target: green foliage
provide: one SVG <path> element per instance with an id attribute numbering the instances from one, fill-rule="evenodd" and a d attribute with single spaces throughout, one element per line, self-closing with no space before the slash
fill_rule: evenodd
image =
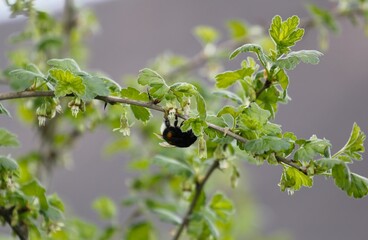
<path id="1" fill-rule="evenodd" d="M 362 132 L 359 126 L 355 123 L 354 124 L 348 141 L 343 148 L 336 153 L 333 157 L 334 157 L 346 162 L 352 162 L 352 160 L 361 160 L 362 158 L 361 153 L 365 152 L 364 141 L 366 139 L 366 135 Z"/>
<path id="2" fill-rule="evenodd" d="M 281 17 L 277 15 L 272 20 L 271 25 L 269 29 L 269 33 L 276 46 L 277 55 L 278 57 L 282 55 L 290 52 L 290 47 L 294 46 L 296 42 L 300 41 L 304 34 L 304 29 L 298 28 L 300 20 L 296 15 L 289 18 L 283 22 Z"/>
<path id="3" fill-rule="evenodd" d="M 208 26 L 197 26 L 196 28 L 195 26 L 194 32 L 195 36 L 205 45 L 210 43 L 214 43 L 219 37 L 219 35 L 220 35 L 218 31 L 212 27 Z"/>
<path id="4" fill-rule="evenodd" d="M 19 142 L 16 136 L 5 129 L 1 128 L 0 129 L 0 147 L 14 147 L 19 146 Z"/>
<path id="5" fill-rule="evenodd" d="M 290 167 L 284 167 L 279 186 L 280 186 L 281 191 L 286 191 L 287 189 L 288 193 L 292 194 L 299 189 L 304 186 L 307 187 L 312 187 L 313 183 L 313 181 L 311 177 L 306 175 L 303 173 L 294 168 Z"/>
<path id="6" fill-rule="evenodd" d="M 257 164 L 282 165 L 283 169 L 279 185 L 281 190 L 292 194 L 303 187 L 312 187 L 314 177 L 324 176 L 333 178 L 338 187 L 354 198 L 362 198 L 368 194 L 368 179 L 350 171 L 349 164 L 362 159 L 365 136 L 356 123 L 345 146 L 331 157 L 331 142 L 312 136 L 309 140 L 299 138 L 292 133 L 282 131 L 281 126 L 272 122 L 278 111 L 278 105 L 289 101 L 288 88 L 291 81 L 287 73 L 301 63 L 318 64 L 322 53 L 315 50 L 291 50 L 303 38 L 304 30 L 299 27 L 300 19 L 295 15 L 283 21 L 279 15 L 273 18 L 267 36 L 240 20 L 230 20 L 227 25 L 232 43 L 244 44 L 233 51 L 228 58 L 233 59 L 243 53 L 250 53 L 256 56 L 244 58 L 237 70 L 226 70 L 222 73 L 224 52 L 222 47 L 216 45 L 221 33 L 211 26 L 198 26 L 193 32 L 203 45 L 204 71 L 206 76 L 215 80 L 214 88 L 199 81 L 200 77 L 190 73 L 193 62 L 181 56 L 167 54 L 157 58 L 150 68 L 144 68 L 122 89 L 116 81 L 82 69 L 83 45 L 82 39 L 92 28 L 94 16 L 87 12 L 78 13 L 78 21 L 70 22 L 67 18 L 63 23 L 45 13 L 33 9 L 32 1 L 21 0 L 9 5 L 15 15 L 25 10 L 29 17 L 29 26 L 20 34 L 13 38 L 14 42 L 31 42 L 33 51 L 18 49 L 10 54 L 12 65 L 4 73 L 11 87 L 21 95 L 25 89 L 27 94 L 49 91 L 41 97 L 28 100 L 19 104 L 19 112 L 34 125 L 36 116 L 41 127 L 41 141 L 52 154 L 36 151 L 16 160 L 8 156 L 0 156 L 0 189 L 3 196 L 0 200 L 0 219 L 11 227 L 18 226 L 29 230 L 32 239 L 165 239 L 157 230 L 156 218 L 175 226 L 177 236 L 186 235 L 191 239 L 234 239 L 233 227 L 238 219 L 234 216 L 235 206 L 232 200 L 219 190 L 224 183 L 234 188 L 241 179 L 238 158 Z M 101 124 L 122 134 L 114 134 L 115 140 L 107 147 L 111 153 L 128 152 L 132 160 L 128 169 L 140 172 L 129 184 L 131 193 L 123 202 L 123 206 L 133 209 L 125 224 L 119 223 L 119 206 L 107 196 L 100 196 L 92 203 L 92 207 L 103 221 L 107 221 L 106 227 L 99 229 L 94 225 L 78 219 L 63 218 L 64 203 L 56 194 L 48 195 L 47 190 L 36 178 L 37 170 L 44 165 L 56 163 L 74 143 L 74 139 L 83 134 L 86 129 L 93 129 Z M 162 117 L 153 118 L 150 109 L 158 110 L 173 123 L 176 117 L 181 118 L 178 125 L 183 132 L 191 130 L 198 138 L 197 143 L 187 149 L 161 148 L 152 132 L 156 133 Z M 337 25 L 331 13 L 314 5 L 309 5 L 309 9 L 319 27 L 337 31 Z M 17 138 L 5 129 L 0 129 L 0 147 L 11 147 L 20 145 Z M 130 134 L 132 116 L 142 122 L 138 137 L 127 138 Z M 215 184 L 215 191 L 211 192 L 206 183 L 214 180 L 213 173 L 219 179 Z M 67 105 L 71 110 L 72 118 L 61 109 Z M 0 103 L 0 114 L 11 115 Z M 246 238 L 245 229 L 241 230 L 241 237 Z M 103 100 L 105 108 L 97 103 Z M 46 119 L 55 119 L 50 124 Z"/>
<path id="7" fill-rule="evenodd" d="M 293 70 L 302 60 L 303 63 L 318 64 L 319 62 L 319 57 L 323 55 L 323 54 L 315 50 L 302 50 L 300 51 L 292 52 L 288 54 L 284 57 L 279 58 L 275 63 L 277 66 L 283 69 L 289 70 Z"/>
<path id="8" fill-rule="evenodd" d="M 316 155 L 326 156 L 327 158 L 326 153 L 331 146 L 331 145 L 328 140 L 324 139 L 318 139 L 317 136 L 313 135 L 309 140 L 306 140 L 300 139 L 295 142 L 300 145 L 299 149 L 295 152 L 294 157 L 295 160 L 298 160 L 304 162 L 308 162 L 314 159 Z"/>
<path id="9" fill-rule="evenodd" d="M 117 213 L 117 207 L 115 203 L 108 197 L 104 196 L 102 196 L 97 199 L 94 200 L 92 204 L 92 208 L 98 213 L 101 219 L 112 219 L 116 217 Z"/>

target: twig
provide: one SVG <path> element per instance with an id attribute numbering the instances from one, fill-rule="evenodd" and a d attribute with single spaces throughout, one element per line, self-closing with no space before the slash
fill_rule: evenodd
<path id="1" fill-rule="evenodd" d="M 12 229 L 14 233 L 18 236 L 20 240 L 28 240 L 28 228 L 26 224 L 22 222 L 19 222 L 15 225 L 12 224 L 12 212 L 14 209 L 14 207 L 7 209 L 3 207 L 0 207 L 0 215 L 9 225 Z"/>
<path id="2" fill-rule="evenodd" d="M 113 96 L 98 96 L 94 98 L 110 104 L 116 103 L 120 103 L 139 106 L 151 109 L 162 112 L 166 111 L 162 107 L 151 102 L 146 102 L 124 98 L 117 97 Z M 21 92 L 16 92 L 0 93 L 0 101 L 4 100 L 24 98 L 41 97 L 53 97 L 55 96 L 53 91 L 25 91 Z M 231 137 L 242 143 L 246 143 L 248 140 L 239 135 L 233 132 L 226 128 L 221 127 L 211 123 L 207 123 L 208 127 L 223 133 L 226 135 Z M 304 173 L 306 173 L 304 169 L 297 165 L 291 160 L 279 157 L 278 161 L 295 168 Z M 179 115 L 179 117 L 186 120 L 187 116 Z M 67 97 L 73 97 L 72 95 Z"/>
<path id="3" fill-rule="evenodd" d="M 195 187 L 195 191 L 194 196 L 186 213 L 176 233 L 173 238 L 173 240 L 178 240 L 182 233 L 184 229 L 188 224 L 191 216 L 196 206 L 201 194 L 204 187 L 207 181 L 214 171 L 214 170 L 218 168 L 219 164 L 219 160 L 215 160 L 208 170 L 207 171 L 203 179 L 201 180 L 197 180 Z"/>

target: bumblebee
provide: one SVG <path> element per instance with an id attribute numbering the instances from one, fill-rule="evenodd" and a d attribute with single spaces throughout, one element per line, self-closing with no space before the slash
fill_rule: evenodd
<path id="1" fill-rule="evenodd" d="M 193 130 L 189 130 L 185 132 L 182 131 L 180 127 L 182 126 L 183 122 L 178 127 L 178 117 L 176 114 L 175 117 L 174 126 L 171 126 L 169 119 L 165 116 L 164 119 L 164 123 L 165 127 L 162 132 L 162 136 L 165 141 L 171 145 L 182 148 L 185 148 L 191 146 L 197 139 L 197 138 L 192 131 Z"/>

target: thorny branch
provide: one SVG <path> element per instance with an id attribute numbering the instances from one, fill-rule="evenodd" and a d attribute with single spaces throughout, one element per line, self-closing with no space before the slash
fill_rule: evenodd
<path id="1" fill-rule="evenodd" d="M 112 96 L 98 96 L 94 98 L 110 104 L 115 103 L 120 103 L 139 106 L 143 107 L 162 112 L 166 111 L 164 108 L 151 102 L 147 102 Z M 55 96 L 53 91 L 25 91 L 21 92 L 16 92 L 0 93 L 0 101 L 4 100 L 24 98 L 41 97 L 53 97 Z M 208 127 L 223 133 L 223 134 L 231 137 L 242 143 L 246 143 L 248 140 L 226 128 L 221 127 L 211 123 L 207 123 Z M 304 173 L 305 173 L 305 169 L 297 165 L 291 160 L 281 157 L 276 158 L 278 161 L 295 168 Z M 179 114 L 179 117 L 185 120 L 187 119 L 187 117 Z"/>

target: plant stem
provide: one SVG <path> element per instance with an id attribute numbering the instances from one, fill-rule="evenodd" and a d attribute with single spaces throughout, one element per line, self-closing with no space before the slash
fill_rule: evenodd
<path id="1" fill-rule="evenodd" d="M 113 96 L 98 96 L 94 98 L 110 104 L 116 103 L 120 103 L 139 106 L 151 109 L 162 112 L 166 111 L 162 107 L 151 102 L 146 102 L 124 98 L 117 97 Z M 21 92 L 14 92 L 0 93 L 0 101 L 4 100 L 24 98 L 41 97 L 53 97 L 55 96 L 53 91 L 25 91 Z M 207 123 L 208 127 L 220 132 L 225 133 L 223 134 L 233 138 L 240 142 L 244 143 L 248 140 L 226 128 L 221 127 L 211 123 Z M 297 165 L 291 160 L 286 159 L 278 156 L 278 161 L 295 168 L 304 173 L 305 173 L 305 169 L 304 169 Z M 189 117 L 181 115 L 177 116 L 185 120 Z M 71 96 L 66 97 L 73 97 L 73 95 L 69 95 Z"/>
<path id="2" fill-rule="evenodd" d="M 182 233 L 184 229 L 188 224 L 191 216 L 197 204 L 204 187 L 207 181 L 214 171 L 214 170 L 218 168 L 219 164 L 219 160 L 215 160 L 211 166 L 210 166 L 202 180 L 197 180 L 195 187 L 195 191 L 194 196 L 186 213 L 177 231 L 172 240 L 178 240 Z"/>
<path id="3" fill-rule="evenodd" d="M 14 233 L 18 236 L 20 240 L 28 240 L 28 228 L 26 224 L 22 222 L 21 221 L 14 225 L 12 223 L 12 213 L 14 209 L 14 207 L 7 209 L 3 207 L 0 207 L 0 215 L 5 221 L 5 222 L 9 224 L 9 225 L 12 229 Z"/>

